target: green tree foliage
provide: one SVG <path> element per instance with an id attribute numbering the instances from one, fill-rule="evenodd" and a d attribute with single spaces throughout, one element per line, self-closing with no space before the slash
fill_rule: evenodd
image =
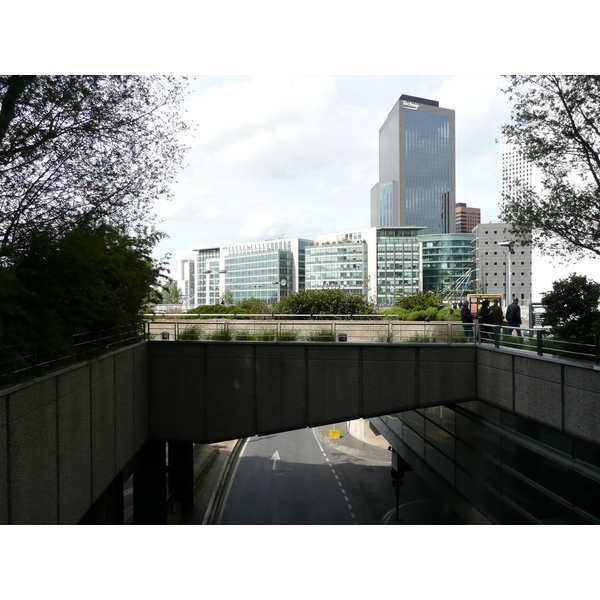
<path id="1" fill-rule="evenodd" d="M 551 326 L 551 332 L 560 339 L 573 342 L 587 342 L 593 340 L 593 333 L 600 334 L 600 284 L 580 275 L 572 274 L 568 278 L 554 282 L 552 291 L 542 295 L 542 302 L 546 308 L 543 321 L 545 326 Z"/>
<path id="2" fill-rule="evenodd" d="M 243 311 L 249 314 L 264 314 L 273 312 L 273 307 L 268 303 L 262 300 L 252 297 L 241 300 L 235 305 L 239 309 L 238 312 Z"/>
<path id="3" fill-rule="evenodd" d="M 513 235 L 523 243 L 533 243 L 545 253 L 564 257 L 570 254 L 583 255 L 588 252 L 600 255 L 600 75 L 573 76 L 541 75 L 537 76 L 507 76 L 508 87 L 504 90 L 513 104 L 512 123 L 501 128 L 506 137 L 541 173 L 541 190 L 536 191 L 521 180 L 505 195 L 501 218 L 510 224 Z"/>
<path id="4" fill-rule="evenodd" d="M 312 290 L 312 289 L 293 293 L 279 301 L 279 312 L 283 314 L 372 314 L 374 309 L 373 305 L 368 302 L 366 297 L 337 289 Z"/>
<path id="5" fill-rule="evenodd" d="M 96 331 L 137 322 L 141 319 L 140 311 L 150 288 L 161 275 L 162 267 L 151 258 L 151 251 L 159 235 L 131 236 L 108 224 L 93 225 L 81 223 L 58 238 L 44 230 L 31 233 L 11 265 L 0 268 L 0 336 L 5 346 L 35 346 L 41 350 L 52 350 L 70 345 L 71 334 Z"/>
<path id="6" fill-rule="evenodd" d="M 8 264 L 30 246 L 29 238 L 41 232 L 61 236 L 82 222 L 110 223 L 122 230 L 132 230 L 154 218 L 149 209 L 156 199 L 170 197 L 169 186 L 181 164 L 185 150 L 180 134 L 188 128 L 179 116 L 186 83 L 174 77 L 122 76 L 14 76 L 0 76 L 0 264 Z"/>
<path id="7" fill-rule="evenodd" d="M 169 279 L 161 286 L 160 292 L 160 304 L 177 304 L 181 303 L 181 296 L 180 291 L 175 280 Z"/>
<path id="8" fill-rule="evenodd" d="M 413 295 L 405 296 L 399 298 L 396 303 L 397 307 L 410 311 L 424 311 L 433 307 L 437 311 L 441 310 L 444 305 L 439 296 L 429 291 L 425 292 L 421 291 Z"/>

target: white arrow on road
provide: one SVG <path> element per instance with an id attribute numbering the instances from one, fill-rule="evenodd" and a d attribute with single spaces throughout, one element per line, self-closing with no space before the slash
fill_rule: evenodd
<path id="1" fill-rule="evenodd" d="M 275 470 L 277 460 L 280 460 L 280 456 L 277 450 L 270 459 L 273 460 L 273 465 L 272 470 Z"/>

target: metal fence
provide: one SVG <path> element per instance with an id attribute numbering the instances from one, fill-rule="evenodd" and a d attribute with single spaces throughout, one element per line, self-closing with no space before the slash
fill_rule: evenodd
<path id="1" fill-rule="evenodd" d="M 105 353 L 109 350 L 139 342 L 147 338 L 145 323 L 140 323 L 129 326 L 106 329 L 91 333 L 74 334 L 68 345 L 41 351 L 37 346 L 0 348 L 0 384 L 6 384 L 34 378 L 55 369 L 70 365 L 78 361 L 89 359 Z"/>
<path id="2" fill-rule="evenodd" d="M 411 322 L 401 321 L 389 315 L 260 315 L 241 315 L 234 319 L 232 315 L 211 315 L 191 318 L 175 315 L 176 319 L 158 320 L 155 314 L 152 319 L 129 327 L 114 328 L 93 333 L 74 335 L 69 346 L 42 353 L 35 348 L 0 348 L 0 384 L 7 384 L 35 377 L 49 371 L 100 355 L 109 350 L 146 340 L 269 342 L 365 343 L 472 344 L 508 349 L 514 352 L 535 353 L 539 356 L 552 356 L 600 365 L 600 335 L 585 343 L 572 343 L 552 338 L 546 330 L 537 328 L 519 328 L 489 325 L 482 327 L 475 323 L 470 331 L 460 322 Z"/>
<path id="3" fill-rule="evenodd" d="M 600 365 L 600 336 L 594 336 L 593 341 L 576 343 L 559 340 L 550 336 L 546 329 L 489 325 L 483 327 L 475 322 L 469 331 L 461 322 L 406 322 L 380 315 L 367 315 L 359 317 L 348 315 L 337 315 L 333 320 L 331 315 L 295 315 L 262 315 L 244 315 L 243 320 L 229 315 L 210 315 L 210 318 L 147 321 L 146 339 L 177 340 L 267 341 L 285 342 L 290 341 L 308 341 L 326 343 L 361 342 L 374 343 L 414 343 L 459 344 L 470 343 L 512 349 L 516 352 L 535 353 L 540 356 L 556 356 L 564 359 L 583 360 Z"/>

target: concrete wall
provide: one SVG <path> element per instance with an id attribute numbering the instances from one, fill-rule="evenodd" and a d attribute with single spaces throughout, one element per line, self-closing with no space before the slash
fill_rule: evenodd
<path id="1" fill-rule="evenodd" d="M 148 423 L 147 402 L 147 345 L 141 344 L 105 356 L 99 360 L 79 364 L 36 380 L 0 391 L 0 524 L 58 524 L 77 523 L 135 453 L 147 440 Z"/>
<path id="2" fill-rule="evenodd" d="M 523 354 L 512 354 L 508 351 L 479 346 L 477 356 L 477 395 L 480 400 L 576 438 L 600 446 L 600 368 L 589 364 Z"/>
<path id="3" fill-rule="evenodd" d="M 155 441 L 168 440 L 207 443 L 320 425 L 438 404 L 475 399 L 476 350 L 475 346 L 350 344 L 239 342 L 186 342 L 150 341 L 149 346 L 149 394 L 150 438 Z"/>
<path id="4" fill-rule="evenodd" d="M 471 345 L 345 343 L 195 342 L 153 341 L 124 349 L 19 386 L 0 390 L 0 523 L 77 523 L 147 441 L 193 442 L 208 443 L 383 415 L 410 409 L 478 399 L 600 446 L 600 368 Z"/>

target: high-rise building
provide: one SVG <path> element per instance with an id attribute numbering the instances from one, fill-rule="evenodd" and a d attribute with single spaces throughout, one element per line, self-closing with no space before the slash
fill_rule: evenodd
<path id="1" fill-rule="evenodd" d="M 475 236 L 477 279 L 482 286 L 484 293 L 503 295 L 506 305 L 510 304 L 515 297 L 519 299 L 522 306 L 528 306 L 532 300 L 532 246 L 522 246 L 513 241 L 508 224 L 497 222 L 478 225 L 473 232 Z"/>
<path id="2" fill-rule="evenodd" d="M 441 108 L 438 101 L 402 95 L 379 130 L 379 182 L 371 189 L 371 227 L 426 227 L 426 233 L 455 233 L 455 110 Z"/>
<path id="3" fill-rule="evenodd" d="M 516 183 L 525 184 L 534 188 L 539 186 L 541 179 L 539 170 L 526 159 L 519 148 L 507 140 L 507 138 L 501 133 L 500 140 L 501 172 L 501 207 L 504 201 L 504 195 L 510 192 L 512 186 Z"/>
<path id="4" fill-rule="evenodd" d="M 481 220 L 481 209 L 467 206 L 466 203 L 456 203 L 456 233 L 472 233 L 473 228 L 480 224 Z"/>

